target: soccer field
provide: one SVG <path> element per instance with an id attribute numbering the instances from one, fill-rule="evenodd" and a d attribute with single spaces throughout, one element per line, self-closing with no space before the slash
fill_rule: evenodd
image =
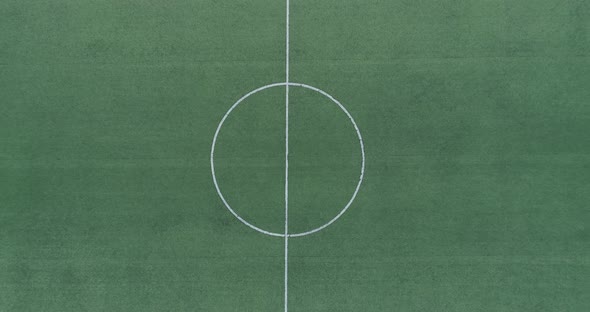
<path id="1" fill-rule="evenodd" d="M 588 312 L 590 303 L 590 0 L 109 0 L 1 0 L 0 11 L 0 312 L 163 311 L 247 312 L 383 312 Z"/>

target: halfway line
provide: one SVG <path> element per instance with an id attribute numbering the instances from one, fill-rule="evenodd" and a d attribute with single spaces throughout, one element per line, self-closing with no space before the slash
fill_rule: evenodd
<path id="1" fill-rule="evenodd" d="M 284 237 L 285 241 L 284 262 L 285 267 L 284 272 L 284 311 L 288 312 L 288 169 L 289 163 L 288 159 L 289 153 L 289 38 L 290 4 L 289 0 L 286 0 L 286 40 L 285 45 L 286 49 L 285 56 L 286 56 L 285 77 L 286 84 L 285 85 L 285 230 Z"/>

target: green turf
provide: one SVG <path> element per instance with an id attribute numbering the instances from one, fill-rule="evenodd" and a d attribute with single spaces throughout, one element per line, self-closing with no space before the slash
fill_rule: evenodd
<path id="1" fill-rule="evenodd" d="M 343 217 L 319 234 L 290 239 L 289 311 L 511 312 L 590 311 L 590 2 L 584 0 L 429 0 L 291 0 L 291 80 L 321 88 L 342 102 L 358 123 L 364 138 L 367 158 L 365 181 L 355 202 Z M 275 312 L 283 309 L 283 239 L 255 233 L 233 217 L 218 198 L 212 182 L 209 161 L 211 143 L 217 124 L 232 104 L 252 89 L 285 79 L 285 1 L 142 0 L 66 1 L 2 0 L 0 8 L 0 311 L 18 311 L 150 311 Z M 290 115 L 290 229 L 302 232 L 325 223 L 348 201 L 358 175 L 360 157 L 353 127 L 333 103 L 311 91 L 292 87 Z M 218 158 L 219 184 L 236 211 L 265 230 L 281 232 L 284 225 L 284 90 L 279 87 L 253 95 L 231 114 L 219 136 Z"/>

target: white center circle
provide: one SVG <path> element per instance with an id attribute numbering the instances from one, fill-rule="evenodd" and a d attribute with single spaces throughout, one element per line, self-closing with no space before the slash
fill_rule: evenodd
<path id="1" fill-rule="evenodd" d="M 283 237 L 297 237 L 309 235 L 317 232 L 329 226 L 343 215 L 350 206 L 356 197 L 362 183 L 364 175 L 365 163 L 365 156 L 363 140 L 359 128 L 351 115 L 341 103 L 333 97 L 324 91 L 306 84 L 286 82 L 275 83 L 264 86 L 254 90 L 241 97 L 237 102 L 233 104 L 223 117 L 218 126 L 214 135 L 212 145 L 210 157 L 212 177 L 217 192 L 226 207 L 236 218 L 249 227 L 261 233 L 272 236 Z M 331 100 L 334 103 L 345 113 L 353 125 L 359 141 L 361 153 L 361 169 L 359 178 L 355 189 L 349 201 L 337 215 L 329 221 L 323 225 L 305 232 L 290 234 L 271 232 L 257 227 L 244 219 L 234 211 L 223 195 L 218 184 L 215 172 L 214 154 L 218 136 L 225 121 L 232 111 L 247 98 L 261 91 L 271 88 L 280 86 L 299 87 L 305 88 L 319 93 Z"/>

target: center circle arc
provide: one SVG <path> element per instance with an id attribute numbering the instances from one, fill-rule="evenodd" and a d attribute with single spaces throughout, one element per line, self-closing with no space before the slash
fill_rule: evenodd
<path id="1" fill-rule="evenodd" d="M 353 118 L 343 105 L 331 95 L 324 91 L 315 87 L 300 83 L 288 82 L 281 82 L 263 86 L 248 93 L 235 102 L 225 114 L 219 124 L 214 135 L 212 145 L 210 157 L 212 177 L 217 192 L 225 206 L 237 219 L 247 226 L 256 231 L 267 235 L 279 237 L 300 237 L 312 234 L 318 232 L 332 224 L 342 216 L 348 209 L 356 197 L 363 180 L 365 168 L 365 153 L 363 140 L 359 129 Z M 265 230 L 254 225 L 247 221 L 234 211 L 225 198 L 220 189 L 215 172 L 215 163 L 214 159 L 215 149 L 219 133 L 225 121 L 232 111 L 246 99 L 251 96 L 257 93 L 270 88 L 283 86 L 299 87 L 315 91 L 330 99 L 334 103 L 345 113 L 354 127 L 359 141 L 361 152 L 361 169 L 359 178 L 355 189 L 350 199 L 344 207 L 336 216 L 326 223 L 318 227 L 305 232 L 295 233 L 278 233 Z"/>

